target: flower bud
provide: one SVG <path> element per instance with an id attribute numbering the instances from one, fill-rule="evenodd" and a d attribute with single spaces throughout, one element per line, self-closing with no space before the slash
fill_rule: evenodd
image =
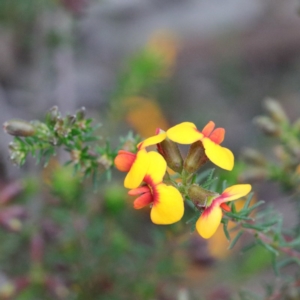
<path id="1" fill-rule="evenodd" d="M 16 120 L 11 120 L 4 123 L 3 126 L 4 130 L 9 134 L 15 136 L 25 137 L 32 136 L 35 134 L 35 129 L 33 125 L 28 122 L 21 120 L 14 119 Z"/>
<path id="2" fill-rule="evenodd" d="M 288 119 L 284 111 L 278 101 L 275 100 L 271 98 L 268 98 L 264 100 L 264 106 L 271 118 L 275 123 L 284 123 L 288 122 Z"/>
<path id="3" fill-rule="evenodd" d="M 97 159 L 97 161 L 100 167 L 102 167 L 106 170 L 108 170 L 113 164 L 113 163 L 112 159 L 105 154 L 102 155 L 102 156 Z"/>
<path id="4" fill-rule="evenodd" d="M 76 117 L 78 121 L 80 121 L 84 119 L 85 117 L 86 110 L 85 107 L 81 107 L 80 109 L 76 111 Z"/>
<path id="5" fill-rule="evenodd" d="M 196 206 L 201 208 L 206 206 L 208 200 L 216 197 L 218 194 L 214 192 L 204 189 L 198 185 L 194 184 L 190 186 L 188 190 L 188 195 L 190 199 L 194 202 Z"/>
<path id="6" fill-rule="evenodd" d="M 71 129 L 70 128 L 65 126 L 64 120 L 62 118 L 58 117 L 54 127 L 54 131 L 58 136 L 66 138 L 69 134 L 71 131 Z"/>
<path id="7" fill-rule="evenodd" d="M 121 146 L 120 148 L 125 151 L 131 152 L 134 153 L 137 151 L 136 146 L 137 142 L 133 139 L 132 138 L 128 138 Z"/>
<path id="8" fill-rule="evenodd" d="M 31 121 L 31 124 L 35 127 L 36 131 L 36 136 L 39 138 L 49 138 L 52 134 L 48 126 L 44 123 L 37 120 L 33 120 L 35 121 Z"/>
<path id="9" fill-rule="evenodd" d="M 167 163 L 168 167 L 169 167 L 173 170 L 178 173 L 182 173 L 183 164 L 183 160 L 179 149 L 177 144 L 169 139 L 167 138 L 161 142 L 162 143 L 157 144 L 158 152 L 163 156 Z"/>
<path id="10" fill-rule="evenodd" d="M 76 115 L 72 115 L 68 114 L 65 119 L 65 124 L 66 126 L 70 126 L 74 125 L 74 124 L 76 121 Z"/>
<path id="11" fill-rule="evenodd" d="M 184 169 L 189 173 L 193 173 L 197 171 L 200 167 L 208 161 L 203 145 L 201 141 L 194 142 L 196 143 L 191 144 L 189 151 L 186 158 L 185 157 L 184 165 Z"/>
<path id="12" fill-rule="evenodd" d="M 9 145 L 10 153 L 10 158 L 13 163 L 19 166 L 23 165 L 23 164 L 25 161 L 26 156 L 25 152 L 21 149 L 22 150 L 18 150 L 18 145 L 15 143 Z"/>
<path id="13" fill-rule="evenodd" d="M 264 156 L 258 151 L 254 149 L 250 148 L 244 148 L 242 152 L 242 159 L 246 162 L 252 165 L 259 166 L 265 166 L 266 164 L 266 160 Z"/>
<path id="14" fill-rule="evenodd" d="M 47 121 L 52 124 L 55 124 L 57 120 L 60 116 L 60 114 L 58 110 L 58 107 L 57 106 L 53 106 L 48 112 L 46 116 Z"/>
<path id="15" fill-rule="evenodd" d="M 275 137 L 280 135 L 280 129 L 269 117 L 263 116 L 259 116 L 253 119 L 254 123 L 254 124 L 258 126 L 266 135 Z"/>

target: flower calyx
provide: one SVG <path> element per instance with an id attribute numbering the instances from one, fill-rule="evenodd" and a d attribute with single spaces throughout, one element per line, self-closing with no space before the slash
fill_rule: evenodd
<path id="1" fill-rule="evenodd" d="M 200 210 L 200 211 L 204 209 L 211 204 L 212 200 L 218 196 L 219 194 L 205 189 L 196 184 L 192 184 L 188 189 L 188 191 L 187 193 L 189 197 L 193 202 L 195 204 L 196 208 Z"/>
<path id="2" fill-rule="evenodd" d="M 192 143 L 190 147 L 186 159 L 185 157 L 184 166 L 184 170 L 185 170 L 189 173 L 193 173 L 195 172 L 203 165 L 209 160 L 206 154 L 205 155 L 205 150 L 201 141 L 195 141 L 197 142 Z"/>
<path id="3" fill-rule="evenodd" d="M 174 171 L 178 173 L 181 173 L 183 168 L 183 159 L 180 152 L 179 148 L 177 144 L 166 137 L 164 140 L 157 144 L 157 148 L 158 152 L 162 155 L 167 163 L 168 167 L 172 169 Z M 163 130 L 159 129 L 157 129 L 157 134 L 165 132 Z"/>

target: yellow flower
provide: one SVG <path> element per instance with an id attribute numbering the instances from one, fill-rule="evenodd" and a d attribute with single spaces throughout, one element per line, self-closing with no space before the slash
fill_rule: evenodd
<path id="1" fill-rule="evenodd" d="M 171 140 L 178 143 L 183 144 L 191 144 L 197 141 L 201 141 L 205 150 L 206 155 L 213 163 L 222 168 L 228 170 L 232 170 L 234 165 L 234 157 L 231 151 L 224 147 L 220 146 L 224 139 L 225 133 L 225 128 L 218 128 L 214 129 L 215 123 L 211 121 L 200 132 L 193 123 L 189 122 L 184 122 L 177 125 L 167 130 L 167 137 Z"/>
<path id="2" fill-rule="evenodd" d="M 114 162 L 117 169 L 124 172 L 128 172 L 125 178 L 124 183 L 124 187 L 132 189 L 137 188 L 141 183 L 147 171 L 149 164 L 149 162 L 147 154 L 146 147 L 159 143 L 166 138 L 166 132 L 162 132 L 152 137 L 150 137 L 138 144 L 138 150 L 137 154 L 132 153 L 124 150 L 120 150 L 117 155 Z"/>
<path id="3" fill-rule="evenodd" d="M 200 217 L 196 223 L 196 228 L 198 232 L 202 237 L 207 239 L 211 237 L 216 231 L 221 222 L 222 216 L 222 208 L 228 210 L 225 204 L 226 202 L 236 200 L 246 195 L 250 192 L 251 188 L 251 184 L 238 184 L 225 189 L 222 194 L 211 199 L 208 199 L 209 202 L 202 213 Z"/>
<path id="4" fill-rule="evenodd" d="M 144 184 L 140 187 L 131 190 L 127 193 L 134 196 L 139 195 L 139 196 L 134 202 L 134 208 L 139 209 L 152 204 L 150 216 L 153 223 L 165 225 L 174 223 L 180 220 L 184 213 L 184 204 L 183 199 L 179 191 L 175 187 L 166 185 L 162 181 L 167 168 L 167 164 L 163 158 L 158 152 L 151 151 L 146 153 L 142 160 L 146 160 L 148 164 L 147 170 L 143 179 Z"/>

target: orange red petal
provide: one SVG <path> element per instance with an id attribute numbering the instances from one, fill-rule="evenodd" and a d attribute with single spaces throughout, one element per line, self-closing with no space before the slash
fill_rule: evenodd
<path id="1" fill-rule="evenodd" d="M 118 154 L 115 158 L 114 163 L 116 167 L 119 171 L 126 172 L 128 172 L 133 164 L 136 158 L 136 154 L 124 150 L 120 150 L 119 149 Z"/>
<path id="2" fill-rule="evenodd" d="M 135 209 L 140 209 L 146 206 L 147 206 L 152 203 L 152 195 L 149 188 L 148 187 L 148 191 L 137 198 L 135 200 L 133 203 L 133 205 Z"/>
<path id="3" fill-rule="evenodd" d="M 211 140 L 217 144 L 221 144 L 223 142 L 225 135 L 225 129 L 223 128 L 216 128 L 211 134 L 209 137 Z"/>
<path id="4" fill-rule="evenodd" d="M 211 136 L 210 135 L 213 131 L 215 127 L 215 123 L 213 121 L 209 121 L 207 125 L 203 128 L 202 133 L 205 137 Z"/>

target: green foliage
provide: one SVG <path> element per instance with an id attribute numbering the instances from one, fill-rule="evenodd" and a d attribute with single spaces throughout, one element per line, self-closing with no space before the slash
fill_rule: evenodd
<path id="1" fill-rule="evenodd" d="M 17 135 L 9 146 L 11 160 L 17 165 L 22 166 L 25 162 L 28 155 L 30 154 L 40 163 L 42 159 L 45 167 L 51 158 L 56 155 L 58 148 L 63 147 L 70 155 L 70 160 L 66 163 L 73 165 L 74 171 L 82 173 L 84 178 L 93 177 L 95 185 L 97 184 L 98 176 L 105 172 L 109 177 L 109 171 L 113 164 L 115 153 L 106 142 L 103 146 L 95 145 L 95 142 L 100 140 L 101 136 L 96 132 L 100 125 L 94 125 L 91 119 L 84 118 L 84 107 L 73 115 L 69 115 L 62 117 L 57 107 L 53 107 L 47 114 L 45 123 L 38 121 L 27 122 L 18 120 L 13 120 L 6 122 L 4 126 L 7 132 L 13 135 Z M 20 131 L 18 127 L 23 123 L 26 130 Z M 30 125 L 33 129 L 31 131 Z"/>

